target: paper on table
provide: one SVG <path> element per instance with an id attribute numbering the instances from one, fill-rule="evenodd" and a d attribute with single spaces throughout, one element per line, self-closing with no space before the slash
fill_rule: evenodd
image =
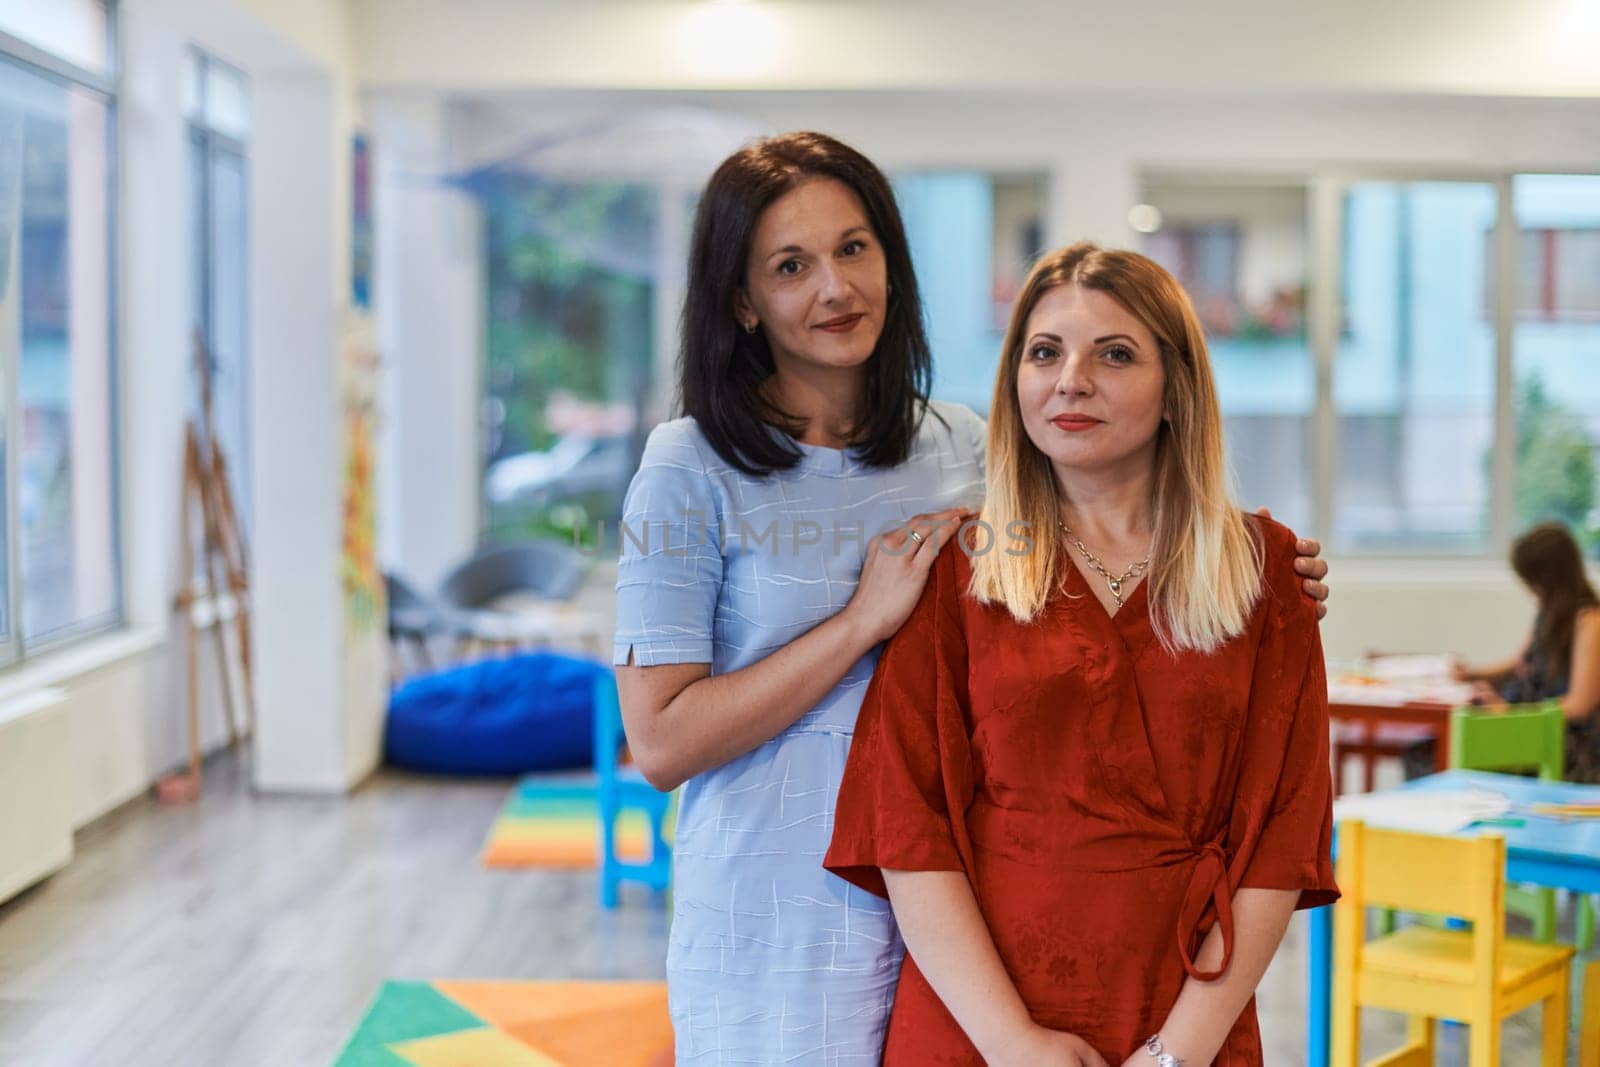
<path id="1" fill-rule="evenodd" d="M 1374 657 L 1367 666 L 1367 673 L 1373 678 L 1389 682 L 1454 680 L 1453 670 L 1456 661 L 1453 655 L 1431 655 L 1390 655 Z"/>
<path id="2" fill-rule="evenodd" d="M 1504 816 L 1512 805 L 1505 795 L 1487 790 L 1443 790 L 1439 791 L 1394 791 L 1341 797 L 1334 802 L 1334 820 L 1358 819 L 1370 826 L 1437 834 L 1456 833 L 1481 820 Z"/>
<path id="3" fill-rule="evenodd" d="M 1445 681 L 1429 684 L 1356 681 L 1345 678 L 1335 678 L 1329 682 L 1329 700 L 1334 703 L 1382 706 L 1398 706 L 1418 702 L 1446 704 L 1458 706 L 1468 704 L 1473 695 L 1472 686 Z"/>

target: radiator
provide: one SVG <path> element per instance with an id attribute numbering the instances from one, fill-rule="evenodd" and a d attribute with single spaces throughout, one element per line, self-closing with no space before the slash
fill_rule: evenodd
<path id="1" fill-rule="evenodd" d="M 0 704 L 0 901 L 4 901 L 65 866 L 71 858 L 73 846 L 69 785 L 70 779 L 68 726 L 62 690 L 38 689 Z"/>

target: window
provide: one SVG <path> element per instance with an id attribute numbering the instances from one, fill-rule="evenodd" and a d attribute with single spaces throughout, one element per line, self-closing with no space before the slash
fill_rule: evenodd
<path id="1" fill-rule="evenodd" d="M 1239 287 L 1240 224 L 1234 221 L 1210 222 L 1188 222 L 1180 220 L 1165 224 L 1147 239 L 1147 250 L 1153 259 L 1165 263 L 1190 295 L 1208 331 L 1227 336 L 1239 333 L 1239 313 L 1244 309 Z M 1150 199 L 1157 201 L 1167 199 L 1158 195 Z"/>
<path id="2" fill-rule="evenodd" d="M 1204 326 L 1223 409 L 1228 456 L 1236 474 L 1240 499 L 1248 506 L 1270 506 L 1275 517 L 1296 529 L 1311 530 L 1315 518 L 1310 435 L 1316 399 L 1314 367 L 1303 316 L 1309 276 L 1307 195 L 1303 185 L 1247 185 L 1170 179 L 1147 182 L 1144 203 L 1156 209 L 1143 251 L 1172 272 L 1191 297 Z"/>
<path id="3" fill-rule="evenodd" d="M 922 296 L 934 366 L 934 397 L 961 403 L 984 415 L 989 409 L 1003 332 L 1015 297 L 1041 250 L 1045 179 L 1035 175 L 999 175 L 981 172 L 923 172 L 897 174 L 893 179 Z"/>
<path id="4" fill-rule="evenodd" d="M 1600 555 L 1600 492 L 1595 471 L 1600 460 L 1600 176 L 1518 175 L 1512 182 L 1513 210 L 1522 241 L 1517 266 L 1518 314 L 1513 333 L 1516 435 L 1515 517 L 1517 530 L 1551 518 L 1566 522 L 1587 541 L 1591 554 Z"/>
<path id="5" fill-rule="evenodd" d="M 1333 540 L 1339 549 L 1362 551 L 1486 552 L 1489 548 L 1490 508 L 1489 458 L 1494 442 L 1495 351 L 1494 323 L 1481 314 L 1479 282 L 1492 265 L 1481 235 L 1494 227 L 1498 201 L 1494 185 L 1468 182 L 1357 182 L 1347 187 L 1343 200 L 1340 339 L 1334 367 L 1334 403 L 1338 418 Z"/>
<path id="6" fill-rule="evenodd" d="M 615 523 L 648 423 L 656 328 L 653 310 L 659 273 L 658 239 L 664 209 L 684 211 L 683 198 L 648 183 L 554 181 L 523 173 L 505 175 L 479 191 L 484 213 L 488 292 L 484 491 L 487 537 L 493 541 L 552 535 L 571 540 L 575 528 L 590 538 L 596 522 Z"/>
<path id="7" fill-rule="evenodd" d="M 1516 313 L 1519 320 L 1600 320 L 1600 225 L 1586 226 L 1568 222 L 1558 226 L 1519 227 L 1516 269 Z M 1496 288 L 1494 271 L 1486 270 L 1483 280 L 1483 315 L 1493 319 Z M 1494 231 L 1484 233 L 1485 263 L 1493 266 Z"/>
<path id="8" fill-rule="evenodd" d="M 1525 228 L 1520 231 L 1518 271 L 1518 313 L 1520 318 L 1600 320 L 1600 225 L 1581 228 Z"/>
<path id="9" fill-rule="evenodd" d="M 0 562 L 0 655 L 9 660 L 32 648 L 116 624 L 120 616 L 114 451 L 114 386 L 111 320 L 113 101 L 107 80 L 79 64 L 105 63 L 105 52 L 44 53 L 56 30 L 95 31 L 71 40 L 109 40 L 103 6 L 61 4 L 58 20 L 23 17 L 10 6 L 0 8 L 0 28 L 36 45 L 23 59 L 0 52 L 0 384 L 4 489 L 1 530 L 7 550 Z"/>
<path id="10" fill-rule="evenodd" d="M 242 73 L 194 49 L 187 56 L 184 105 L 189 137 L 190 242 L 192 261 L 191 321 L 209 356 L 213 394 L 213 417 L 219 445 L 226 460 L 234 504 L 247 542 L 253 513 L 250 477 L 248 308 L 247 149 L 249 132 L 248 85 Z M 190 409 L 198 413 L 198 379 L 191 378 L 195 396 Z"/>

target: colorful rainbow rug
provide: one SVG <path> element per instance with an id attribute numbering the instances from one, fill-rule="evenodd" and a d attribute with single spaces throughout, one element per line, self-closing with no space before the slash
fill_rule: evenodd
<path id="1" fill-rule="evenodd" d="M 594 868 L 599 862 L 599 822 L 594 780 L 589 778 L 530 776 L 517 782 L 490 831 L 480 857 L 486 867 Z M 625 810 L 618 821 L 618 853 L 622 859 L 641 862 L 649 858 L 650 827 L 645 814 L 636 810 Z M 671 841 L 671 814 L 669 810 L 666 838 Z"/>
<path id="2" fill-rule="evenodd" d="M 391 981 L 385 982 L 333 1067 L 624 1067 L 671 1067 L 673 1039 L 664 982 Z"/>

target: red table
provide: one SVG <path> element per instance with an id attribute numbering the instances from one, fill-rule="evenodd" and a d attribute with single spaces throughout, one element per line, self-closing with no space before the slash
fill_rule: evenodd
<path id="1" fill-rule="evenodd" d="M 1329 713 L 1333 724 L 1333 769 L 1336 795 L 1341 791 L 1343 766 L 1349 757 L 1361 758 L 1364 770 L 1364 792 L 1373 791 L 1376 760 L 1401 757 L 1413 746 L 1429 740 L 1433 742 L 1433 771 L 1441 772 L 1449 768 L 1451 716 L 1455 708 L 1471 703 L 1473 687 L 1456 680 L 1455 657 L 1444 655 L 1390 655 L 1374 653 L 1342 670 L 1329 665 Z"/>
<path id="2" fill-rule="evenodd" d="M 1363 791 L 1370 792 L 1375 788 L 1374 777 L 1376 761 L 1382 758 L 1399 758 L 1410 746 L 1429 739 L 1434 741 L 1434 771 L 1448 770 L 1451 715 L 1457 705 L 1431 701 L 1414 701 L 1394 704 L 1341 702 L 1330 700 L 1329 711 L 1334 728 L 1333 751 L 1333 775 L 1336 796 L 1342 791 L 1342 772 L 1346 759 L 1356 757 L 1363 761 Z"/>

